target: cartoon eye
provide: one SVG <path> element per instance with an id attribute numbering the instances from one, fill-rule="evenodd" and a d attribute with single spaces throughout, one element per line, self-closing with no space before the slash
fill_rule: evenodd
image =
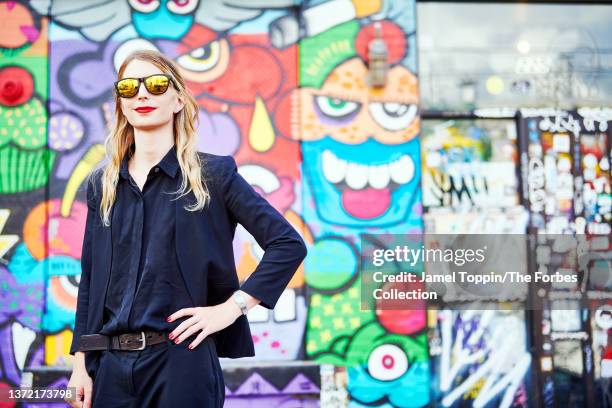
<path id="1" fill-rule="evenodd" d="M 391 131 L 396 131 L 406 128 L 415 119 L 417 112 L 417 105 L 413 104 L 390 103 L 384 103 L 377 102 L 369 104 L 369 108 L 370 112 L 375 121 L 382 127 Z"/>
<path id="2" fill-rule="evenodd" d="M 159 6 L 159 0 L 128 0 L 128 2 L 133 9 L 138 12 L 145 13 L 150 13 L 156 10 Z"/>
<path id="3" fill-rule="evenodd" d="M 338 98 L 334 98 L 326 96 L 316 96 L 315 101 L 317 106 L 322 113 L 330 117 L 335 119 L 344 118 L 348 117 L 360 108 L 360 103 L 355 102 L 342 99 Z"/>
<path id="4" fill-rule="evenodd" d="M 177 58 L 177 63 L 186 69 L 192 71 L 201 72 L 208 71 L 215 67 L 219 62 L 221 53 L 220 52 L 220 44 L 217 40 L 212 42 L 202 47 L 195 49 L 188 53 Z"/>
<path id="5" fill-rule="evenodd" d="M 65 291 L 70 295 L 76 297 L 79 291 L 79 286 L 80 276 L 73 275 L 69 276 L 63 275 L 59 277 L 60 284 Z"/>
<path id="6" fill-rule="evenodd" d="M 370 354 L 368 361 L 368 371 L 373 378 L 383 381 L 389 381 L 394 380 L 402 376 L 408 369 L 408 359 L 404 351 L 398 346 L 391 344 L 385 344 L 375 348 Z"/>
<path id="7" fill-rule="evenodd" d="M 179 14 L 183 15 L 188 14 L 194 11 L 198 4 L 200 0 L 168 0 L 166 7 L 167 7 L 169 11 L 175 14 Z"/>
<path id="8" fill-rule="evenodd" d="M 72 275 L 57 275 L 52 277 L 49 281 L 48 294 L 58 306 L 60 306 L 69 310 L 75 307 L 78 295 L 78 288 L 80 280 L 80 276 Z"/>

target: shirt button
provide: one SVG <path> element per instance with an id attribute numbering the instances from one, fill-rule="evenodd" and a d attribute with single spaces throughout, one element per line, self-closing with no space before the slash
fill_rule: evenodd
<path id="1" fill-rule="evenodd" d="M 154 171 L 157 172 L 159 171 L 159 168 L 157 167 L 155 167 Z"/>

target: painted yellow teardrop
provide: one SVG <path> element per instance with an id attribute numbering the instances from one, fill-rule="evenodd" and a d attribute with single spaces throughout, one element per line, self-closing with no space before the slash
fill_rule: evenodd
<path id="1" fill-rule="evenodd" d="M 264 152 L 268 150 L 273 146 L 275 138 L 275 134 L 273 125 L 268 111 L 263 100 L 258 95 L 256 98 L 255 105 L 248 135 L 249 144 L 251 145 L 252 149 L 258 152 Z"/>

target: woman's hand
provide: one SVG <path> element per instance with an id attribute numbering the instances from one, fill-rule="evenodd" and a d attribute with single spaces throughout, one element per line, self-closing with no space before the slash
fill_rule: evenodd
<path id="1" fill-rule="evenodd" d="M 91 408 L 92 404 L 92 387 L 93 383 L 91 378 L 86 371 L 86 370 L 75 365 L 72 372 L 70 379 L 67 386 L 68 388 L 73 387 L 76 389 L 76 397 L 73 399 L 64 399 L 72 408 Z"/>
<path id="2" fill-rule="evenodd" d="M 180 344 L 184 340 L 196 332 L 201 331 L 189 346 L 189 350 L 194 348 L 209 335 L 227 327 L 235 321 L 241 314 L 240 308 L 230 299 L 219 305 L 203 307 L 184 308 L 179 310 L 168 317 L 168 322 L 171 322 L 178 318 L 188 316 L 192 316 L 184 321 L 169 334 L 170 340 L 174 340 L 176 344 Z"/>

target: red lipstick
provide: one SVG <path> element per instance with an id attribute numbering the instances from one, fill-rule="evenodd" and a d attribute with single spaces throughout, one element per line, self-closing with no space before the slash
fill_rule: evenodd
<path id="1" fill-rule="evenodd" d="M 152 111 L 156 109 L 155 107 L 145 106 L 141 107 L 139 107 L 135 109 L 137 112 L 142 113 L 147 113 Z"/>

